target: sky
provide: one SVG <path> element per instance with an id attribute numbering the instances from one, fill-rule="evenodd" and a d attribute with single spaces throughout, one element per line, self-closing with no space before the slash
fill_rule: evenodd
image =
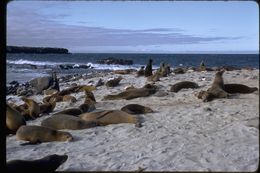
<path id="1" fill-rule="evenodd" d="M 259 11 L 258 4 L 253 1 L 202 1 L 198 2 L 194 1 L 136 1 L 132 2 L 128 1 L 22 1 L 12 1 L 7 4 L 7 45 L 22 46 L 49 47 L 59 47 L 66 48 L 73 53 L 183 53 L 208 53 L 212 52 L 227 53 L 259 53 Z"/>

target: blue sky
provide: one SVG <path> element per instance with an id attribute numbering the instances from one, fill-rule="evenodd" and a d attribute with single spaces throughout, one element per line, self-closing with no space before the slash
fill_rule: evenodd
<path id="1" fill-rule="evenodd" d="M 234 1 L 219 2 L 215 1 L 204 1 L 199 2 L 193 1 L 148 1 L 150 2 L 138 1 L 133 2 L 127 1 L 95 1 L 33 1 L 13 1 L 7 5 L 7 45 L 62 47 L 67 48 L 72 52 L 112 52 L 119 53 L 123 52 L 136 53 L 153 53 L 218 52 L 230 53 L 239 52 L 254 53 L 259 51 L 259 12 L 257 3 L 250 1 L 244 1 L 240 2 Z"/>

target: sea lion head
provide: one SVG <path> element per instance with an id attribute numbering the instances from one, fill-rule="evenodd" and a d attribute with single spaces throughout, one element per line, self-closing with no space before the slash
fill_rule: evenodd
<path id="1" fill-rule="evenodd" d="M 148 107 L 145 107 L 144 110 L 144 112 L 149 113 L 155 112 L 150 108 Z"/>
<path id="2" fill-rule="evenodd" d="M 61 140 L 64 141 L 72 141 L 73 139 L 72 135 L 70 133 L 66 132 L 62 132 L 62 135 L 60 137 Z"/>
<path id="3" fill-rule="evenodd" d="M 85 103 L 84 103 L 80 105 L 79 108 L 83 113 L 87 112 L 89 109 L 89 105 Z"/>
<path id="4" fill-rule="evenodd" d="M 62 155 L 52 154 L 54 155 L 49 155 L 41 159 L 42 160 L 48 161 L 48 163 L 51 163 L 47 166 L 51 168 L 51 170 L 55 170 L 62 164 L 67 161 L 68 157 L 68 155 Z"/>
<path id="5" fill-rule="evenodd" d="M 224 69 L 223 69 L 219 71 L 214 75 L 218 76 L 222 76 L 225 71 Z"/>
<path id="6" fill-rule="evenodd" d="M 257 87 L 253 87 L 249 89 L 253 92 L 258 90 L 258 88 Z"/>

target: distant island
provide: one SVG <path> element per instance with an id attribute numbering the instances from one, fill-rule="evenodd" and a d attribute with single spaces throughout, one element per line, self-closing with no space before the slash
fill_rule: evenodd
<path id="1" fill-rule="evenodd" d="M 42 47 L 32 47 L 16 46 L 7 46 L 6 51 L 8 53 L 28 53 L 45 54 L 50 53 L 63 54 L 67 54 L 69 53 L 68 49 L 62 48 L 58 48 Z"/>

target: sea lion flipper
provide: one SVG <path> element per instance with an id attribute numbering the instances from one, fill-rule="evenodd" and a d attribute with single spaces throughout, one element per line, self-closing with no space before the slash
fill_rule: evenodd
<path id="1" fill-rule="evenodd" d="M 39 140 L 35 140 L 37 141 L 31 142 L 33 141 L 27 142 L 20 144 L 21 146 L 30 145 L 37 145 L 43 143 Z"/>

